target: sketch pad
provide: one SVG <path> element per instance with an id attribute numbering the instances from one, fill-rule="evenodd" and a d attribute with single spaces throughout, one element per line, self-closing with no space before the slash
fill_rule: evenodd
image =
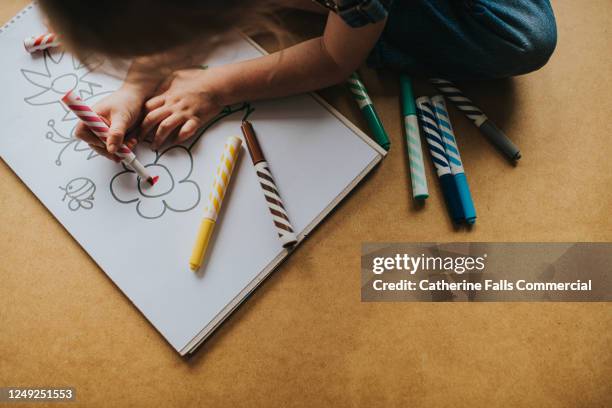
<path id="1" fill-rule="evenodd" d="M 91 105 L 119 86 L 122 81 L 100 72 L 99 68 L 90 73 L 69 55 L 59 50 L 30 55 L 23 49 L 23 38 L 45 32 L 36 6 L 29 6 L 1 29 L 0 44 L 3 53 L 0 152 L 3 159 L 133 303 L 181 355 L 191 352 L 250 294 L 288 254 L 280 244 L 246 149 L 242 149 L 201 274 L 190 272 L 188 261 L 225 138 L 232 135 L 241 137 L 240 122 L 247 109 L 242 104 L 232 107 L 196 141 L 154 152 L 146 144 L 135 149 L 139 160 L 162 178 L 153 191 L 138 187 L 136 176 L 119 165 L 95 155 L 86 144 L 73 139 L 72 130 L 78 120 L 57 101 L 67 90 L 73 89 Z M 384 151 L 317 96 L 303 95 L 279 100 L 253 103 L 249 120 L 253 123 L 295 228 L 301 241 L 382 158 Z M 236 35 L 236 39 L 204 62 L 211 66 L 258 57 L 262 52 L 248 41 Z"/>

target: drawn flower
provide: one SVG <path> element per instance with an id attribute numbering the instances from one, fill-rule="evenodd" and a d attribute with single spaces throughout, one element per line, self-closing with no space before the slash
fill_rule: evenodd
<path id="1" fill-rule="evenodd" d="M 86 65 L 82 63 L 74 57 L 63 51 L 55 49 L 43 51 L 41 59 L 37 55 L 33 61 L 36 65 L 36 69 L 21 69 L 22 76 L 35 88 L 34 93 L 24 98 L 24 102 L 32 106 L 61 106 L 61 117 L 56 116 L 59 120 L 51 119 L 47 121 L 48 130 L 45 134 L 45 138 L 61 147 L 54 162 L 58 166 L 62 166 L 62 157 L 68 150 L 78 153 L 87 152 L 86 160 L 90 160 L 98 155 L 85 143 L 74 137 L 74 128 L 78 119 L 71 110 L 60 103 L 60 98 L 68 91 L 76 92 L 81 98 L 90 104 L 94 104 L 102 97 L 113 91 L 98 83 L 102 78 L 88 69 L 94 70 L 102 65 L 102 61 L 90 59 Z"/>
<path id="2" fill-rule="evenodd" d="M 62 51 L 56 50 L 46 50 L 43 54 L 43 65 L 40 71 L 36 71 L 28 69 L 21 69 L 22 74 L 27 81 L 38 88 L 38 92 L 23 99 L 25 102 L 34 106 L 40 106 L 58 104 L 63 107 L 65 114 L 63 120 L 76 117 L 60 103 L 60 99 L 66 92 L 71 91 L 75 92 L 84 100 L 99 94 L 102 90 L 102 86 L 88 77 L 91 68 L 92 71 L 101 65 L 103 61 L 89 61 L 89 68 L 74 57 Z"/>
<path id="3" fill-rule="evenodd" d="M 135 204 L 136 211 L 139 216 L 146 219 L 156 219 L 161 217 L 169 210 L 175 212 L 186 212 L 192 210 L 199 204 L 201 197 L 199 186 L 193 181 L 189 179 L 193 169 L 193 158 L 190 151 L 183 146 L 173 146 L 160 153 L 145 149 L 138 152 L 138 158 L 152 175 L 160 177 L 154 186 L 149 185 L 145 180 L 141 180 L 133 171 L 127 168 L 113 177 L 110 182 L 110 190 L 113 197 L 119 202 L 125 204 Z"/>

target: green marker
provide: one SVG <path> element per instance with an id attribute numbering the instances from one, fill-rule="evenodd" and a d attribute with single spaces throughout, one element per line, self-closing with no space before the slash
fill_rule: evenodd
<path id="1" fill-rule="evenodd" d="M 406 143 L 407 147 L 412 188 L 413 198 L 419 200 L 423 200 L 429 197 L 423 157 L 419 127 L 416 111 L 415 101 L 410 78 L 406 75 L 402 74 L 400 77 L 400 81 L 402 104 L 402 112 L 406 135 Z"/>
<path id="2" fill-rule="evenodd" d="M 363 113 L 375 140 L 384 150 L 389 150 L 391 144 L 380 119 L 368 94 L 366 89 L 356 72 L 350 76 L 348 82 L 349 88 Z"/>

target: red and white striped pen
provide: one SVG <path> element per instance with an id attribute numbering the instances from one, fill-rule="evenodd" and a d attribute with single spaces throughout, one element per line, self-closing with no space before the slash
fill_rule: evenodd
<path id="1" fill-rule="evenodd" d="M 41 35 L 29 37 L 24 40 L 24 46 L 27 52 L 32 53 L 54 47 L 57 47 L 61 45 L 57 35 L 53 33 L 47 33 Z"/>
<path id="2" fill-rule="evenodd" d="M 69 90 L 61 99 L 64 104 L 102 141 L 106 144 L 110 129 L 104 120 L 95 112 L 79 97 Z M 151 177 L 146 169 L 137 159 L 134 153 L 123 143 L 118 149 L 115 154 L 127 166 L 134 170 L 140 178 L 147 181 L 150 185 L 154 185 L 160 176 Z"/>

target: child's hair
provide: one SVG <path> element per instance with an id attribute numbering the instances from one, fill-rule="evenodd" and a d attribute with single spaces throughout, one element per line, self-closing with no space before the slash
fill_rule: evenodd
<path id="1" fill-rule="evenodd" d="M 198 41 L 203 46 L 233 28 L 239 28 L 247 32 L 256 29 L 267 29 L 274 26 L 273 20 L 269 17 L 275 8 L 271 0 L 241 1 L 237 0 L 39 0 L 40 6 L 49 19 L 52 27 L 61 37 L 70 50 L 80 56 L 95 53 L 118 58 L 150 55 L 174 49 Z"/>

